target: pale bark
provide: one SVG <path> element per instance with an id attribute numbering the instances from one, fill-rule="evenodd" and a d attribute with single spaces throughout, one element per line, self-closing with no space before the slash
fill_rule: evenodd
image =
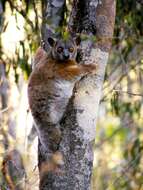
<path id="1" fill-rule="evenodd" d="M 63 155 L 63 165 L 59 169 L 59 173 L 53 172 L 49 172 L 42 177 L 40 183 L 40 189 L 42 190 L 46 189 L 50 190 L 55 190 L 59 189 L 66 190 L 87 190 L 91 189 L 91 180 L 93 161 L 93 143 L 96 136 L 96 123 L 100 99 L 101 98 L 103 81 L 110 48 L 111 44 L 111 40 L 113 35 L 114 22 L 115 16 L 115 0 L 85 0 L 81 1 L 77 0 L 73 0 L 73 8 L 69 24 L 69 30 L 74 37 L 78 33 L 85 35 L 87 40 L 82 41 L 81 46 L 81 58 L 82 56 L 81 64 L 98 64 L 98 70 L 96 75 L 91 75 L 85 76 L 82 80 L 78 82 L 74 90 L 74 93 L 70 101 L 66 112 L 61 124 L 62 135 L 62 139 L 59 145 L 59 150 Z M 42 147 L 39 143 L 39 168 L 46 159 L 45 155 L 42 151 Z M 95 42 L 91 40 L 96 36 L 98 40 Z"/>

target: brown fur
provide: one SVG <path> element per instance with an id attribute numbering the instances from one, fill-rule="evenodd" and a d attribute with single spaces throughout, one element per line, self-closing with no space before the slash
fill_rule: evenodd
<path id="1" fill-rule="evenodd" d="M 44 142 L 49 140 L 53 146 L 59 142 L 61 133 L 60 134 L 59 124 L 68 103 L 70 97 L 71 97 L 75 82 L 82 76 L 90 72 L 96 71 L 96 65 L 80 65 L 74 60 L 59 61 L 52 58 L 52 56 L 44 51 L 42 48 L 39 48 L 36 53 L 35 58 L 35 67 L 29 78 L 28 91 L 28 95 L 30 108 L 39 134 L 41 140 L 43 139 L 44 144 L 48 144 Z"/>
<path id="2" fill-rule="evenodd" d="M 48 56 L 45 51 L 41 48 L 38 48 L 38 49 L 35 56 L 35 62 L 38 64 L 32 73 L 29 80 L 29 86 L 36 84 L 36 85 L 40 84 L 44 82 L 45 83 L 47 79 L 51 79 L 57 77 L 58 77 L 65 80 L 69 80 L 69 81 L 83 74 L 85 74 L 94 71 L 95 73 L 96 67 L 97 69 L 96 65 L 79 65 L 75 62 L 77 61 L 71 60 L 66 61 L 63 63 L 59 63 L 58 61 L 51 59 L 53 58 L 48 58 Z"/>

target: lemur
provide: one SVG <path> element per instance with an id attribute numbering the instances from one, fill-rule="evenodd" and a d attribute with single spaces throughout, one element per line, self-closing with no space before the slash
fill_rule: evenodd
<path id="1" fill-rule="evenodd" d="M 48 41 L 50 49 L 47 53 L 41 46 L 37 51 L 34 60 L 35 67 L 32 72 L 29 79 L 28 88 L 28 94 L 29 104 L 34 121 L 35 126 L 40 140 L 41 144 L 46 148 L 47 143 L 52 144 L 51 149 L 55 149 L 56 145 L 60 142 L 61 136 L 60 126 L 60 122 L 64 114 L 70 98 L 71 98 L 75 84 L 80 78 L 86 74 L 91 72 L 96 71 L 96 65 L 82 65 L 77 63 L 76 59 L 79 42 L 78 38 L 74 39 L 65 39 L 55 40 L 49 36 Z"/>

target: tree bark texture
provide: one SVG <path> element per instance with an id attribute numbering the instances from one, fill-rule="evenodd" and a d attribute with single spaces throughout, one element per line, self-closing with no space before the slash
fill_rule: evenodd
<path id="1" fill-rule="evenodd" d="M 7 95 L 8 87 L 8 82 L 6 78 L 6 71 L 5 64 L 1 58 L 0 56 L 0 93 L 1 105 L 0 105 L 2 110 L 6 109 L 7 108 L 8 98 L 8 93 Z M 2 32 L 3 28 L 4 17 L 4 13 L 3 2 L 0 0 L 0 33 Z M 1 38 L 0 40 L 0 55 L 1 53 Z"/>
<path id="2" fill-rule="evenodd" d="M 5 109 L 7 106 L 7 99 L 8 101 L 7 92 L 8 86 L 6 78 L 5 67 L 5 65 L 1 59 L 0 57 L 0 89 L 1 105 L 1 109 Z M 4 17 L 3 14 L 3 8 L 2 1 L 0 1 L 0 33 L 2 32 L 3 24 Z M 0 40 L 1 42 L 1 38 Z"/>
<path id="3" fill-rule="evenodd" d="M 49 36 L 58 37 L 60 36 L 60 30 L 63 24 L 64 20 L 64 12 L 66 4 L 66 0 L 43 0 L 42 3 L 43 22 L 42 27 L 42 40 L 43 38 L 44 42 L 47 42 L 47 40 Z M 49 48 L 48 43 L 46 43 L 45 46 L 46 46 L 45 49 Z"/>
<path id="4" fill-rule="evenodd" d="M 2 1 L 0 0 L 0 32 L 1 32 L 3 24 L 3 8 Z"/>
<path id="5" fill-rule="evenodd" d="M 69 23 L 69 31 L 74 37 L 77 33 L 81 35 L 86 36 L 86 40 L 82 40 L 80 49 L 81 59 L 80 64 L 98 64 L 98 70 L 96 75 L 88 75 L 82 78 L 76 85 L 74 89 L 73 95 L 70 101 L 66 112 L 61 124 L 62 135 L 62 139 L 59 145 L 59 151 L 62 155 L 63 160 L 63 164 L 59 168 L 59 169 L 51 172 L 43 173 L 42 166 L 46 160 L 46 156 L 42 150 L 41 144 L 39 142 L 39 159 L 40 181 L 40 189 L 43 190 L 91 190 L 91 179 L 93 163 L 93 145 L 96 134 L 95 130 L 98 111 L 105 71 L 106 66 L 108 59 L 109 52 L 113 35 L 114 22 L 115 18 L 115 0 L 73 0 L 73 7 L 70 18 Z M 96 36 L 96 42 L 93 40 Z"/>

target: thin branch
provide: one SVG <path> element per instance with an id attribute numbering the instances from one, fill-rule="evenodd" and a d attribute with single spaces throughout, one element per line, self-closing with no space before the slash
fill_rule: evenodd
<path id="1" fill-rule="evenodd" d="M 115 89 L 116 85 L 124 79 L 127 75 L 124 73 L 118 78 L 118 79 L 114 85 L 112 86 L 111 87 L 107 93 L 105 94 L 101 100 L 102 101 L 104 101 L 108 95 L 110 93 Z M 129 69 L 128 67 L 128 72 L 134 69 L 135 69 L 136 65 L 137 67 L 140 62 L 142 58 L 141 56 L 136 62 L 136 64 L 132 65 Z M 104 90 L 109 87 L 110 87 L 110 84 L 109 84 L 105 86 L 104 89 Z"/>
<path id="2" fill-rule="evenodd" d="M 0 114 L 4 114 L 3 113 L 8 111 L 9 109 L 9 107 L 7 107 L 3 109 L 0 111 Z"/>
<path id="3" fill-rule="evenodd" d="M 127 91 L 120 90 L 116 89 L 113 90 L 113 91 L 121 93 L 125 93 L 133 96 L 139 96 L 143 97 L 143 94 L 140 94 Z"/>
<path id="4" fill-rule="evenodd" d="M 108 137 L 102 140 L 103 141 L 95 144 L 95 149 L 97 149 L 98 147 L 98 149 L 102 147 L 105 143 L 111 141 L 113 139 L 116 134 L 118 134 L 118 132 L 119 132 L 124 128 L 122 127 L 123 126 L 119 127 L 113 131 L 113 133 Z M 126 124 L 126 126 L 130 126 L 128 125 L 132 124 L 132 121 L 128 121 Z"/>
<path id="5" fill-rule="evenodd" d="M 115 179 L 111 184 L 112 185 L 116 185 L 114 184 L 118 183 L 119 180 L 123 178 L 125 178 L 125 176 L 131 167 L 132 167 L 132 168 L 136 166 L 135 163 L 136 165 L 136 160 L 141 157 L 141 153 L 137 154 L 138 155 L 134 158 L 136 159 L 131 160 L 126 167 L 124 165 L 123 168 L 124 168 L 123 171 L 122 170 L 120 176 Z M 107 190 L 109 190 L 108 188 Z M 120 166 L 121 168 L 121 165 Z"/>

